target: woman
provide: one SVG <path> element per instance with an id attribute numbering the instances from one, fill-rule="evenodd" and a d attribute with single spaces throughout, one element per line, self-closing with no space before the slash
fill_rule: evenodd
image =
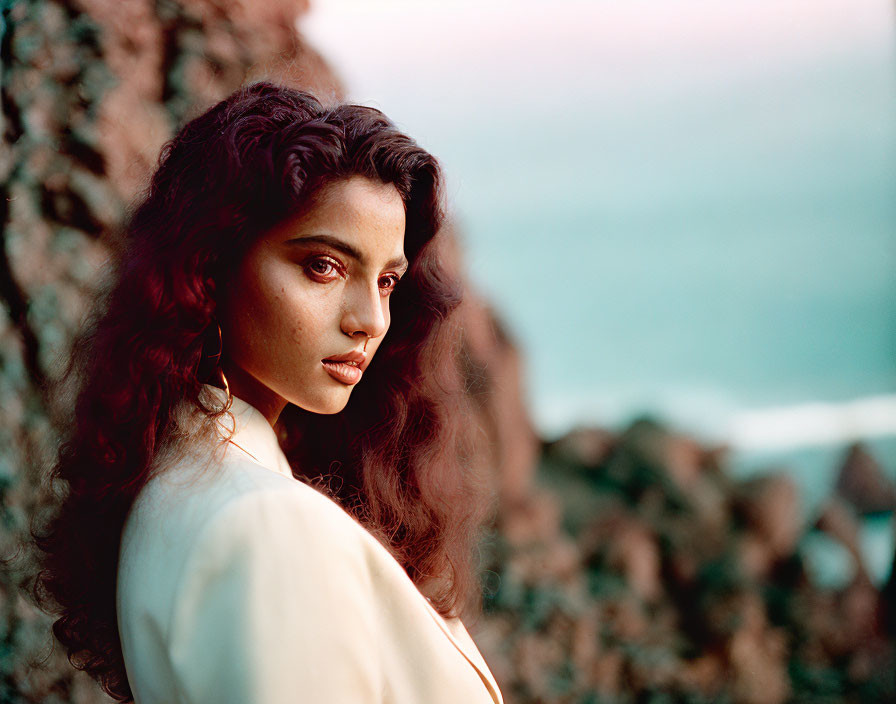
<path id="1" fill-rule="evenodd" d="M 479 606 L 474 552 L 477 530 L 487 511 L 483 483 L 468 470 L 467 418 L 456 359 L 459 329 L 452 314 L 461 296 L 439 261 L 442 190 L 438 162 L 374 108 L 348 105 L 325 108 L 308 93 L 260 82 L 241 89 L 188 124 L 166 145 L 146 196 L 130 218 L 125 246 L 99 314 L 77 345 L 67 375 L 79 379 L 70 432 L 61 448 L 52 477 L 67 483 L 67 494 L 45 530 L 34 535 L 43 563 L 34 590 L 39 602 L 59 615 L 53 630 L 75 666 L 87 671 L 118 701 L 157 702 L 502 702 L 496 683 L 458 616 Z"/>

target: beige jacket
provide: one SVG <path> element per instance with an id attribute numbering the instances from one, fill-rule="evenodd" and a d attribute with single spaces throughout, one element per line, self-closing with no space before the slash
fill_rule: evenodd
<path id="1" fill-rule="evenodd" d="M 232 443 L 204 469 L 201 456 L 182 455 L 149 481 L 136 499 L 122 532 L 117 584 L 117 619 L 127 673 L 137 704 L 325 704 L 503 704 L 499 688 L 475 644 L 459 619 L 442 619 L 387 550 L 337 503 L 293 476 L 269 423 L 257 409 L 235 397 L 232 408 L 238 426 Z M 222 397 L 222 391 L 207 385 L 207 392 Z"/>

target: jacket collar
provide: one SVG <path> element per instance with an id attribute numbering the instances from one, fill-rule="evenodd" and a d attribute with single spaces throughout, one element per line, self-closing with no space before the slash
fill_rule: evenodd
<path id="1" fill-rule="evenodd" d="M 435 622 L 456 648 L 462 654 L 478 673 L 495 704 L 503 704 L 503 699 L 496 681 L 481 653 L 460 619 L 456 617 L 447 619 L 440 614 L 430 602 L 428 598 L 424 597 L 428 611 Z"/>
<path id="2" fill-rule="evenodd" d="M 227 438 L 235 423 L 235 431 L 230 439 L 231 443 L 228 447 L 228 453 L 232 451 L 236 454 L 289 478 L 294 478 L 291 468 L 280 446 L 274 429 L 262 413 L 252 405 L 236 396 L 231 395 L 232 401 L 230 409 L 233 419 L 226 414 L 217 420 L 217 429 L 220 437 Z M 221 389 L 209 384 L 202 384 L 210 405 L 221 409 L 227 400 L 227 394 Z"/>

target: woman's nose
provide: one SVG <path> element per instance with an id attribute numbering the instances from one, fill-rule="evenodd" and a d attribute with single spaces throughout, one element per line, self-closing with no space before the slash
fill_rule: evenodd
<path id="1" fill-rule="evenodd" d="M 378 285 L 375 281 L 372 285 L 359 285 L 346 290 L 345 308 L 342 321 L 342 328 L 345 333 L 351 336 L 360 331 L 373 339 L 385 334 L 388 325 L 384 303 L 385 301 L 379 290 Z"/>

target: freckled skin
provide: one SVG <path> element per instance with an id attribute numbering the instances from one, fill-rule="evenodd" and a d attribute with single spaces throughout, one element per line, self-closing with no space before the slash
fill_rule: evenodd
<path id="1" fill-rule="evenodd" d="M 287 402 L 316 413 L 333 414 L 345 408 L 353 388 L 331 377 L 320 360 L 364 348 L 365 339 L 368 365 L 390 327 L 389 293 L 407 266 L 386 264 L 404 256 L 405 207 L 395 186 L 357 176 L 324 185 L 305 214 L 287 219 L 264 234 L 250 247 L 232 279 L 225 286 L 219 311 L 224 347 L 222 365 L 232 393 L 260 410 L 273 426 Z M 364 264 L 326 244 L 286 242 L 298 236 L 328 234 L 360 250 Z"/>

